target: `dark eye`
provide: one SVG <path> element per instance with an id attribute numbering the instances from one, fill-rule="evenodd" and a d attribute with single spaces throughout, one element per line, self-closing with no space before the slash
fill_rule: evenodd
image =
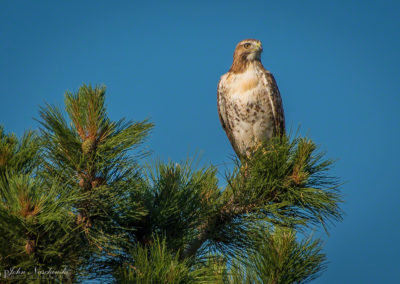
<path id="1" fill-rule="evenodd" d="M 246 43 L 243 45 L 245 49 L 247 49 L 252 45 L 250 43 Z"/>

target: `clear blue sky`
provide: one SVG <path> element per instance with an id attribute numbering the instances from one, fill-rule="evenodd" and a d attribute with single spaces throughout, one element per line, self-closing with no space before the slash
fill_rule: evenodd
<path id="1" fill-rule="evenodd" d="M 288 126 L 295 129 L 299 126 L 327 152 L 328 156 L 339 159 L 333 173 L 347 183 L 343 187 L 346 202 L 343 207 L 347 215 L 344 221 L 331 228 L 330 236 L 324 236 L 329 262 L 328 270 L 314 283 L 398 283 L 400 278 L 400 207 L 399 166 L 400 55 L 400 1 L 132 1 L 0 1 L 0 122 L 8 130 L 21 135 L 25 129 L 36 129 L 39 125 L 32 119 L 38 117 L 38 106 L 46 102 L 62 105 L 65 90 L 76 91 L 82 83 L 105 84 L 108 88 L 107 102 L 112 119 L 124 117 L 134 120 L 150 118 L 156 125 L 147 145 L 153 152 L 153 158 L 179 161 L 196 152 L 203 152 L 202 161 L 229 168 L 233 152 L 218 121 L 216 102 L 216 89 L 219 77 L 229 69 L 235 44 L 245 38 L 257 38 L 263 42 L 264 50 L 262 58 L 265 67 L 274 73 L 282 94 Z"/>

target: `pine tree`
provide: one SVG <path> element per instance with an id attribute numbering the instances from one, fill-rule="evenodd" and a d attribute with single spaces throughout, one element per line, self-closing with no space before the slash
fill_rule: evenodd
<path id="1" fill-rule="evenodd" d="M 32 273 L 49 267 L 60 270 L 65 266 L 70 266 L 75 260 L 78 247 L 74 234 L 68 234 L 75 229 L 71 221 L 69 211 L 76 200 L 75 195 L 62 192 L 63 184 L 55 177 L 50 184 L 39 172 L 40 165 L 43 161 L 40 157 L 40 142 L 37 136 L 31 132 L 27 132 L 19 142 L 14 134 L 7 135 L 1 127 L 0 132 L 0 196 L 0 268 L 3 273 L 3 278 L 11 278 L 15 281 L 19 280 L 24 284 L 28 278 L 36 279 L 34 275 L 29 276 L 23 274 L 28 272 Z"/>
<path id="2" fill-rule="evenodd" d="M 103 282 L 132 283 L 304 283 L 316 278 L 326 267 L 326 259 L 320 240 L 312 238 L 310 232 L 318 226 L 328 229 L 330 223 L 341 220 L 339 182 L 327 173 L 334 162 L 325 159 L 312 140 L 297 136 L 276 138 L 259 147 L 247 161 L 234 160 L 236 165 L 223 181 L 218 178 L 215 166 L 199 167 L 192 161 L 158 163 L 143 166 L 141 161 L 148 153 L 140 147 L 153 126 L 149 121 L 111 121 L 107 115 L 104 88 L 83 85 L 76 93 L 65 93 L 65 111 L 49 104 L 41 108 L 39 121 L 41 125 L 40 133 L 27 132 L 20 140 L 0 128 L 0 231 L 0 270 L 20 269 L 31 272 L 36 269 L 60 271 L 64 269 L 69 273 L 47 276 L 47 281 L 80 282 L 90 278 L 98 278 Z M 46 277 L 19 275 L 21 281 L 46 281 Z"/>

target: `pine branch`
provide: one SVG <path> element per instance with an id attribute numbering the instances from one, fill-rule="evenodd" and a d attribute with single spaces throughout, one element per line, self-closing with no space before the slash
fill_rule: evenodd
<path id="1" fill-rule="evenodd" d="M 149 183 L 143 195 L 144 203 L 148 212 L 147 216 L 140 222 L 132 225 L 139 229 L 135 232 L 136 240 L 144 244 L 152 240 L 153 235 L 161 235 L 167 238 L 169 248 L 176 250 L 182 250 L 187 243 L 195 236 L 199 226 L 203 220 L 208 218 L 213 210 L 214 203 L 220 194 L 215 175 L 217 171 L 212 167 L 195 170 L 191 169 L 193 161 L 187 161 L 180 164 L 169 163 L 167 164 L 157 163 L 155 171 L 149 168 L 148 175 Z"/>
<path id="2" fill-rule="evenodd" d="M 272 232 L 264 233 L 265 237 L 256 245 L 256 249 L 249 251 L 241 262 L 234 262 L 231 266 L 226 283 L 285 283 L 289 284 L 294 283 L 306 283 L 318 277 L 326 267 L 326 255 L 322 252 L 320 240 L 313 240 L 309 237 L 297 242 L 295 232 L 287 228 L 276 227 Z"/>
<path id="3" fill-rule="evenodd" d="M 74 203 L 74 210 L 75 224 L 83 236 L 83 241 L 88 248 L 88 253 L 83 255 L 94 270 L 95 263 L 99 267 L 113 258 L 117 261 L 116 255 L 123 258 L 123 251 L 132 246 L 129 242 L 129 231 L 135 229 L 127 225 L 140 218 L 146 213 L 138 198 L 139 187 L 142 183 L 137 160 L 147 153 L 139 150 L 134 156 L 132 150 L 137 150 L 153 126 L 148 121 L 134 122 L 122 120 L 115 122 L 108 119 L 105 103 L 105 87 L 93 87 L 84 85 L 75 93 L 67 92 L 65 96 L 65 110 L 68 117 L 57 107 L 49 105 L 41 108 L 40 113 L 41 132 L 44 150 L 43 151 L 45 160 L 42 174 L 50 179 L 54 176 L 59 177 L 66 185 L 65 190 L 76 192 L 81 198 Z M 102 257 L 89 258 L 98 255 Z M 98 259 L 98 263 L 92 259 Z"/>
<path id="4" fill-rule="evenodd" d="M 76 242 L 72 219 L 69 213 L 73 203 L 77 201 L 77 195 L 60 193 L 61 184 L 54 183 L 49 187 L 47 183 L 37 177 L 32 177 L 28 174 L 7 174 L 6 179 L 1 180 L 0 189 L 3 195 L 0 204 L 0 257 L 0 265 L 4 268 L 9 268 L 15 266 L 30 270 L 36 267 L 44 267 L 61 268 L 69 264 L 77 258 L 78 247 Z"/>
<path id="5" fill-rule="evenodd" d="M 214 273 L 213 267 L 201 266 L 192 265 L 188 260 L 179 260 L 179 253 L 173 253 L 168 248 L 165 239 L 161 240 L 157 237 L 155 237 L 154 242 L 145 246 L 140 245 L 131 251 L 134 261 L 134 265 L 125 265 L 117 270 L 115 274 L 118 282 L 123 283 L 209 283 L 218 283 L 218 275 Z"/>
<path id="6" fill-rule="evenodd" d="M 315 153 L 316 147 L 312 141 L 297 137 L 290 142 L 288 138 L 284 137 L 271 140 L 267 145 L 260 147 L 246 163 L 246 167 L 236 170 L 233 175 L 228 177 L 228 185 L 224 191 L 222 197 L 221 205 L 214 215 L 208 219 L 201 225 L 201 229 L 197 237 L 192 240 L 184 252 L 185 257 L 194 256 L 206 241 L 217 244 L 222 243 L 228 246 L 228 250 L 237 247 L 239 250 L 249 244 L 244 243 L 233 234 L 238 234 L 238 228 L 247 226 L 249 222 L 261 221 L 288 227 L 301 227 L 319 224 L 325 227 L 328 221 L 335 220 L 341 220 L 342 214 L 338 205 L 341 200 L 337 190 L 339 185 L 336 179 L 324 175 L 333 162 L 323 160 L 323 154 Z"/>
<path id="7" fill-rule="evenodd" d="M 40 144 L 38 139 L 34 132 L 30 131 L 25 132 L 22 138 L 18 139 L 15 134 L 6 134 L 3 127 L 0 125 L 0 175 L 4 178 L 5 174 L 10 171 L 24 173 L 32 172 L 41 162 L 39 155 Z"/>

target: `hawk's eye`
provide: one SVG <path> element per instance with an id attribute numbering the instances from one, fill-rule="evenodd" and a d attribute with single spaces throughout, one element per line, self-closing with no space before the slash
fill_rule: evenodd
<path id="1" fill-rule="evenodd" d="M 252 45 L 250 43 L 246 43 L 243 45 L 245 49 L 247 49 Z"/>

